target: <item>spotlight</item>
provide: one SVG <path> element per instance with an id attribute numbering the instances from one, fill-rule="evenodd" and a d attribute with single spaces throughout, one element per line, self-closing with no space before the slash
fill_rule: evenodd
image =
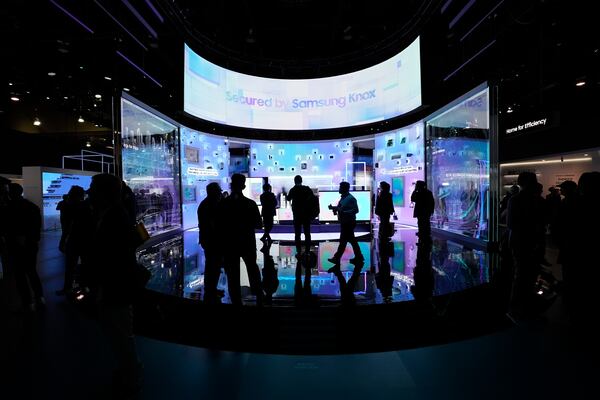
<path id="1" fill-rule="evenodd" d="M 123 90 L 127 92 L 131 91 L 130 90 L 129 88 L 124 87 Z"/>
<path id="2" fill-rule="evenodd" d="M 87 148 L 91 147 L 91 144 L 88 140 L 88 142 L 86 142 L 86 147 L 89 147 Z"/>
<path id="3" fill-rule="evenodd" d="M 56 74 L 55 72 L 48 72 L 48 74 L 47 75 L 52 77 L 57 75 Z"/>
<path id="4" fill-rule="evenodd" d="M 102 96 L 99 94 L 95 94 L 94 98 L 95 97 L 97 99 L 101 99 Z"/>
<path id="5" fill-rule="evenodd" d="M 13 83 L 11 82 L 8 83 L 9 86 L 13 86 Z"/>
<path id="6" fill-rule="evenodd" d="M 17 102 L 20 101 L 20 98 L 16 97 L 17 96 L 12 96 L 10 99 L 13 101 Z"/>
<path id="7" fill-rule="evenodd" d="M 82 117 L 81 115 L 78 119 L 78 122 L 81 123 L 85 122 L 83 118 Z"/>
<path id="8" fill-rule="evenodd" d="M 36 117 L 34 120 L 33 125 L 36 126 L 40 126 L 41 124 L 41 120 L 40 122 L 39 118 Z"/>
<path id="9" fill-rule="evenodd" d="M 581 80 L 582 81 L 578 81 L 576 84 L 577 87 L 581 87 L 585 85 L 586 83 L 585 81 Z"/>
<path id="10" fill-rule="evenodd" d="M 110 81 L 112 80 L 112 78 L 108 76 L 105 76 L 104 79 Z"/>

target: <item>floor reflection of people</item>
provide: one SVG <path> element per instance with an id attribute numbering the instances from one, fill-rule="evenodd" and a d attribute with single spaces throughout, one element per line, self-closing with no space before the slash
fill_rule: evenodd
<path id="1" fill-rule="evenodd" d="M 342 304 L 349 305 L 353 305 L 356 301 L 354 293 L 357 281 L 361 274 L 362 268 L 364 265 L 364 260 L 355 262 L 353 270 L 350 277 L 347 282 L 342 272 L 339 264 L 334 265 L 333 267 L 328 270 L 329 273 L 333 273 L 338 280 L 340 291 L 340 295 Z"/>
<path id="2" fill-rule="evenodd" d="M 392 293 L 394 277 L 391 274 L 391 266 L 390 259 L 393 255 L 394 250 L 392 241 L 388 238 L 380 238 L 378 242 L 378 271 L 375 276 L 375 281 L 385 303 L 389 303 L 392 302 Z"/>
<path id="3" fill-rule="evenodd" d="M 308 305 L 312 300 L 311 275 L 312 269 L 316 267 L 316 255 L 310 251 L 306 256 L 299 258 L 296 264 L 295 275 L 294 297 L 297 305 Z"/>
<path id="4" fill-rule="evenodd" d="M 218 216 L 220 232 L 219 236 L 222 241 L 222 245 L 224 249 L 224 263 L 227 276 L 229 296 L 233 305 L 242 305 L 240 281 L 240 257 L 245 262 L 251 289 L 256 296 L 256 304 L 260 306 L 263 302 L 263 294 L 260 273 L 257 263 L 255 229 L 262 229 L 262 220 L 256 203 L 252 200 L 245 197 L 242 192 L 245 187 L 246 176 L 236 173 L 231 176 L 231 194 L 220 202 Z"/>
<path id="5" fill-rule="evenodd" d="M 273 294 L 277 291 L 279 285 L 278 272 L 275 266 L 275 262 L 273 257 L 270 252 L 272 241 L 267 241 L 260 251 L 263 253 L 264 261 L 264 266 L 262 272 L 262 286 L 265 293 L 264 303 L 271 306 Z"/>
<path id="6" fill-rule="evenodd" d="M 221 198 L 221 189 L 218 183 L 212 182 L 206 186 L 207 196 L 200 204 L 197 210 L 199 233 L 199 241 L 204 251 L 205 259 L 204 282 L 204 301 L 209 304 L 214 303 L 219 303 L 220 301 L 217 295 L 217 286 L 223 257 L 221 243 L 218 239 L 217 218 L 218 209 Z"/>
<path id="7" fill-rule="evenodd" d="M 432 302 L 434 286 L 434 278 L 431 255 L 432 251 L 432 242 L 429 240 L 420 240 L 418 244 L 417 257 L 416 265 L 413 271 L 414 284 L 411 288 L 411 292 L 414 297 L 416 302 L 424 306 L 433 308 L 433 302 Z"/>

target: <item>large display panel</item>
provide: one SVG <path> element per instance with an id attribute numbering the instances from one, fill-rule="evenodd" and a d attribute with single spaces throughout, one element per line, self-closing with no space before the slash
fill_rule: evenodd
<path id="1" fill-rule="evenodd" d="M 183 229 L 187 229 L 198 226 L 197 215 L 197 209 L 200 202 L 206 198 L 206 186 L 212 182 L 218 183 L 223 190 L 228 190 L 229 168 L 229 150 L 227 141 L 220 137 L 213 136 L 183 127 L 180 135 L 182 198 Z"/>
<path id="2" fill-rule="evenodd" d="M 122 97 L 121 101 L 122 147 L 122 157 L 123 179 L 133 190 L 136 201 L 136 219 L 143 221 L 150 235 L 156 235 L 181 227 L 180 188 L 179 147 L 178 127 L 157 114 Z"/>
<path id="3" fill-rule="evenodd" d="M 425 172 L 424 126 L 422 121 L 409 126 L 396 130 L 383 133 L 375 136 L 375 146 L 373 159 L 376 185 L 383 181 L 390 184 L 395 212 L 399 222 L 408 225 L 416 225 L 416 220 L 413 216 L 413 204 L 409 201 L 417 180 L 424 180 Z"/>
<path id="4" fill-rule="evenodd" d="M 57 208 L 58 203 L 62 200 L 64 195 L 67 195 L 72 186 L 80 186 L 85 190 L 89 189 L 92 177 L 91 175 L 79 175 L 70 173 L 42 172 L 42 197 L 43 205 L 42 209 L 44 230 L 51 230 L 60 229 L 60 212 Z"/>
<path id="5" fill-rule="evenodd" d="M 325 129 L 366 124 L 399 116 L 420 106 L 421 99 L 420 44 L 419 38 L 397 55 L 374 66 L 355 72 L 332 77 L 313 79 L 273 79 L 248 75 L 228 70 L 210 62 L 194 52 L 186 45 L 184 49 L 184 111 L 192 115 L 212 122 L 250 128 L 288 130 Z"/>
<path id="6" fill-rule="evenodd" d="M 250 151 L 250 169 L 249 174 L 252 179 L 266 177 L 272 186 L 272 191 L 276 196 L 280 207 L 277 212 L 277 218 L 280 222 L 293 220 L 291 205 L 286 199 L 287 192 L 294 186 L 294 177 L 300 174 L 303 178 L 303 185 L 311 187 L 314 191 L 321 190 L 337 190 L 341 181 L 353 181 L 353 148 L 351 140 L 339 140 L 337 141 L 303 142 L 268 142 L 252 141 Z"/>
<path id="7" fill-rule="evenodd" d="M 320 209 L 319 220 L 320 222 L 338 221 L 338 217 L 327 207 L 330 205 L 336 206 L 340 199 L 340 194 L 336 191 L 318 191 Z M 370 221 L 371 213 L 371 191 L 352 191 L 350 192 L 356 199 L 358 204 L 359 212 L 356 216 L 356 221 Z"/>
<path id="8" fill-rule="evenodd" d="M 427 152 L 428 157 L 427 172 L 428 187 L 433 193 L 435 201 L 435 209 L 431 226 L 477 239 L 488 240 L 489 225 L 490 147 L 489 88 L 479 88 L 452 103 L 445 109 L 426 120 Z"/>

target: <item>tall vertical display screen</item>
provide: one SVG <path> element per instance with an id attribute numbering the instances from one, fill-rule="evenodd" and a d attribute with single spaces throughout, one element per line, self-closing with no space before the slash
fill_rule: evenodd
<path id="1" fill-rule="evenodd" d="M 406 127 L 375 136 L 375 146 L 373 158 L 376 183 L 373 185 L 378 187 L 380 182 L 384 181 L 390 185 L 394 208 L 398 222 L 410 225 L 416 225 L 416 220 L 413 216 L 414 205 L 409 201 L 417 180 L 424 180 L 425 171 L 424 126 L 422 121 Z"/>
<path id="2" fill-rule="evenodd" d="M 435 198 L 435 210 L 432 219 L 432 227 L 460 234 L 471 238 L 489 240 L 490 202 L 490 121 L 489 87 L 478 88 L 452 103 L 444 109 L 430 117 L 426 121 L 427 183 Z"/>
<path id="3" fill-rule="evenodd" d="M 123 179 L 132 189 L 136 200 L 136 218 L 144 223 L 150 235 L 154 236 L 181 227 L 179 156 L 179 142 L 178 127 L 150 111 L 123 98 L 121 102 L 122 161 Z"/>
<path id="4" fill-rule="evenodd" d="M 218 183 L 223 190 L 228 190 L 227 185 L 229 173 L 229 150 L 227 142 L 222 138 L 213 136 L 184 127 L 182 127 L 180 144 L 181 158 L 182 204 L 183 228 L 188 229 L 198 226 L 197 215 L 197 209 L 200 202 L 206 198 L 206 186 L 212 182 Z"/>

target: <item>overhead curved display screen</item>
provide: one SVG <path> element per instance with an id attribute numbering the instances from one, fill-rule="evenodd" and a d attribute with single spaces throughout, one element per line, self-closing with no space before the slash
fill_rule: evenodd
<path id="1" fill-rule="evenodd" d="M 274 79 L 248 75 L 228 70 L 206 60 L 185 45 L 184 82 L 184 111 L 191 115 L 216 123 L 247 128 L 283 130 L 311 130 L 337 128 L 367 124 L 399 116 L 421 106 L 420 43 L 418 38 L 397 55 L 377 65 L 355 72 L 331 77 L 312 79 Z"/>

